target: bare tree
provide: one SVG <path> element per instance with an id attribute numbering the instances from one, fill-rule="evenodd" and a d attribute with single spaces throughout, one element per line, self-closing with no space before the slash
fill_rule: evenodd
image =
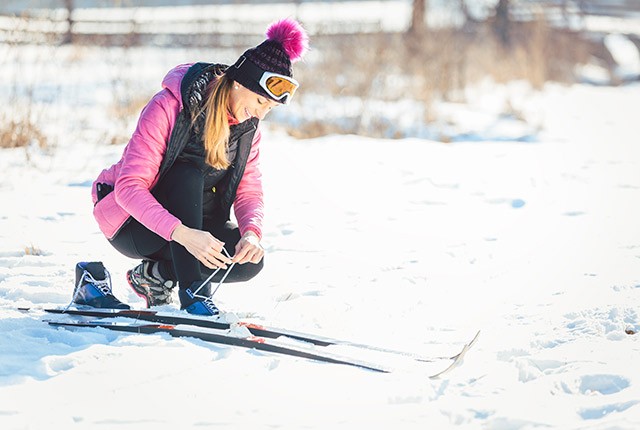
<path id="1" fill-rule="evenodd" d="M 413 4 L 411 24 L 409 31 L 410 33 L 415 35 L 423 33 L 426 27 L 425 22 L 425 17 L 426 11 L 428 7 L 428 0 L 413 0 Z"/>
<path id="2" fill-rule="evenodd" d="M 494 30 L 498 39 L 504 48 L 509 48 L 511 44 L 510 17 L 510 0 L 499 0 L 495 8 L 495 13 Z"/>

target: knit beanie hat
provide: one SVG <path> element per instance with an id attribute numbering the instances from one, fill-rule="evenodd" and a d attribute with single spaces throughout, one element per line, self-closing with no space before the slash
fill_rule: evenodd
<path id="1" fill-rule="evenodd" d="M 267 39 L 257 46 L 246 50 L 236 63 L 228 68 L 225 73 L 227 76 L 250 90 L 267 98 L 284 103 L 289 101 L 284 99 L 278 100 L 271 96 L 260 84 L 260 78 L 264 72 L 270 72 L 293 78 L 292 64 L 300 59 L 308 49 L 308 37 L 306 32 L 298 22 L 292 19 L 282 19 L 271 24 L 266 31 Z"/>

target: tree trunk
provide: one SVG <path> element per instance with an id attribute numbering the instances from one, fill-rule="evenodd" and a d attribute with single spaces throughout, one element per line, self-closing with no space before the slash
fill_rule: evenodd
<path id="1" fill-rule="evenodd" d="M 496 6 L 495 13 L 494 30 L 499 41 L 504 48 L 509 48 L 511 44 L 510 23 L 510 16 L 509 12 L 510 6 L 510 0 L 500 0 Z"/>
<path id="2" fill-rule="evenodd" d="M 413 6 L 411 24 L 409 31 L 412 34 L 422 34 L 426 27 L 425 20 L 425 16 L 428 5 L 428 0 L 413 0 Z"/>

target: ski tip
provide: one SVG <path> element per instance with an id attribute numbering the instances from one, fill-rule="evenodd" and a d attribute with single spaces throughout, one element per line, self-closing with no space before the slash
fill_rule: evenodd
<path id="1" fill-rule="evenodd" d="M 449 366 L 443 370 L 433 375 L 429 376 L 429 379 L 438 379 L 447 374 L 454 369 L 462 364 L 464 360 L 466 354 L 477 341 L 481 332 L 479 329 L 478 331 L 472 339 L 472 340 L 465 344 L 461 351 L 456 355 L 452 357 L 453 362 Z"/>
<path id="2" fill-rule="evenodd" d="M 481 330 L 478 330 L 474 337 L 469 343 L 469 347 L 473 346 L 477 341 L 480 336 Z"/>

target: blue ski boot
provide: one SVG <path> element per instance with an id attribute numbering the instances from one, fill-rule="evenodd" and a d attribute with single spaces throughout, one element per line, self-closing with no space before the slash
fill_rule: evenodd
<path id="1" fill-rule="evenodd" d="M 120 301 L 113 295 L 110 277 L 102 262 L 81 262 L 76 265 L 75 271 L 76 273 L 76 285 L 73 296 L 72 303 L 79 305 L 87 305 L 97 308 L 130 309 L 130 306 Z"/>
<path id="2" fill-rule="evenodd" d="M 207 316 L 216 316 L 220 314 L 220 311 L 210 298 L 210 283 L 200 289 L 201 281 L 197 281 L 191 284 L 190 288 L 184 289 L 180 289 L 178 293 L 181 305 L 181 309 L 185 310 L 191 314 Z"/>

